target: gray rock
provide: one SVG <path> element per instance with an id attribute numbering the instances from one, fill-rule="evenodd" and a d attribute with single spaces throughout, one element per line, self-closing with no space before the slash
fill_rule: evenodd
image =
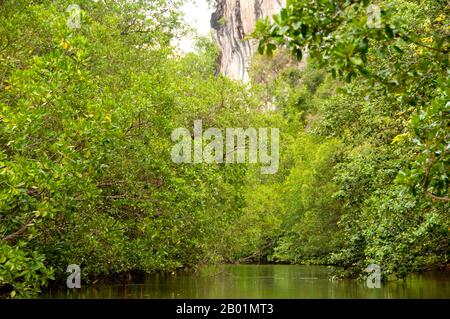
<path id="1" fill-rule="evenodd" d="M 257 41 L 253 40 L 244 40 L 245 37 L 253 32 L 257 20 L 262 17 L 269 17 L 278 12 L 285 4 L 285 0 L 218 0 L 215 11 L 211 17 L 211 26 L 215 31 L 216 40 L 221 50 L 221 55 L 218 62 L 218 72 L 232 79 L 248 82 L 249 78 L 248 73 L 248 69 L 251 57 L 256 50 L 257 46 Z"/>

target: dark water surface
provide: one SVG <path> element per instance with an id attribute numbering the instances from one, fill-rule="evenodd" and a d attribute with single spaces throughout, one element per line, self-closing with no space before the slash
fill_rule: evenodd
<path id="1" fill-rule="evenodd" d="M 46 292 L 41 298 L 229 298 L 233 299 L 250 298 L 392 298 L 443 298 L 450 299 L 450 273 L 428 272 L 421 274 L 409 276 L 406 282 L 398 281 L 382 283 L 380 288 L 367 288 L 365 281 L 351 280 L 331 280 L 331 270 L 324 266 L 272 265 L 221 265 L 202 268 L 198 272 L 170 274 L 158 274 L 150 275 L 130 283 L 107 284 L 83 287 L 79 289 L 68 289 L 64 288 Z"/>

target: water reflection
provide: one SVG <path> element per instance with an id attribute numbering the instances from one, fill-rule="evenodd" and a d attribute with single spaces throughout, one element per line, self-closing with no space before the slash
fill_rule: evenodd
<path id="1" fill-rule="evenodd" d="M 272 265 L 221 265 L 212 267 L 206 267 L 194 273 L 164 274 L 157 274 L 148 276 L 127 284 L 117 284 L 99 285 L 70 290 L 65 288 L 47 292 L 41 297 L 46 298 L 233 298 L 237 299 L 246 298 L 450 298 L 450 274 L 436 272 L 410 276 L 405 283 L 400 281 L 383 283 L 381 289 L 369 289 L 364 282 L 355 280 L 330 280 L 330 268 L 319 266 Z"/>

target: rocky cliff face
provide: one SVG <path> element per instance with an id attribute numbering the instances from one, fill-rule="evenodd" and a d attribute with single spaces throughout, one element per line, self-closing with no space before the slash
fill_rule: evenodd
<path id="1" fill-rule="evenodd" d="M 243 40 L 245 36 L 253 32 L 257 19 L 267 16 L 271 16 L 279 11 L 285 4 L 285 0 L 218 0 L 215 12 L 211 15 L 211 26 L 216 32 L 216 39 L 221 49 L 221 54 L 217 71 L 232 79 L 248 82 L 248 69 L 251 56 L 256 50 L 256 41 Z"/>

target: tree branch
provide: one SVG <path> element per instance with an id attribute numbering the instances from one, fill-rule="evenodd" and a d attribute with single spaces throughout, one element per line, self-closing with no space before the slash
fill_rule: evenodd
<path id="1" fill-rule="evenodd" d="M 27 229 L 29 227 L 33 225 L 33 222 L 36 217 L 36 215 L 33 215 L 20 229 L 8 235 L 3 238 L 4 241 L 10 241 L 15 239 L 16 238 L 21 236 Z"/>
<path id="2" fill-rule="evenodd" d="M 450 198 L 447 196 L 438 196 L 432 193 L 427 191 L 426 194 L 430 197 L 435 200 L 446 201 L 450 201 Z"/>

